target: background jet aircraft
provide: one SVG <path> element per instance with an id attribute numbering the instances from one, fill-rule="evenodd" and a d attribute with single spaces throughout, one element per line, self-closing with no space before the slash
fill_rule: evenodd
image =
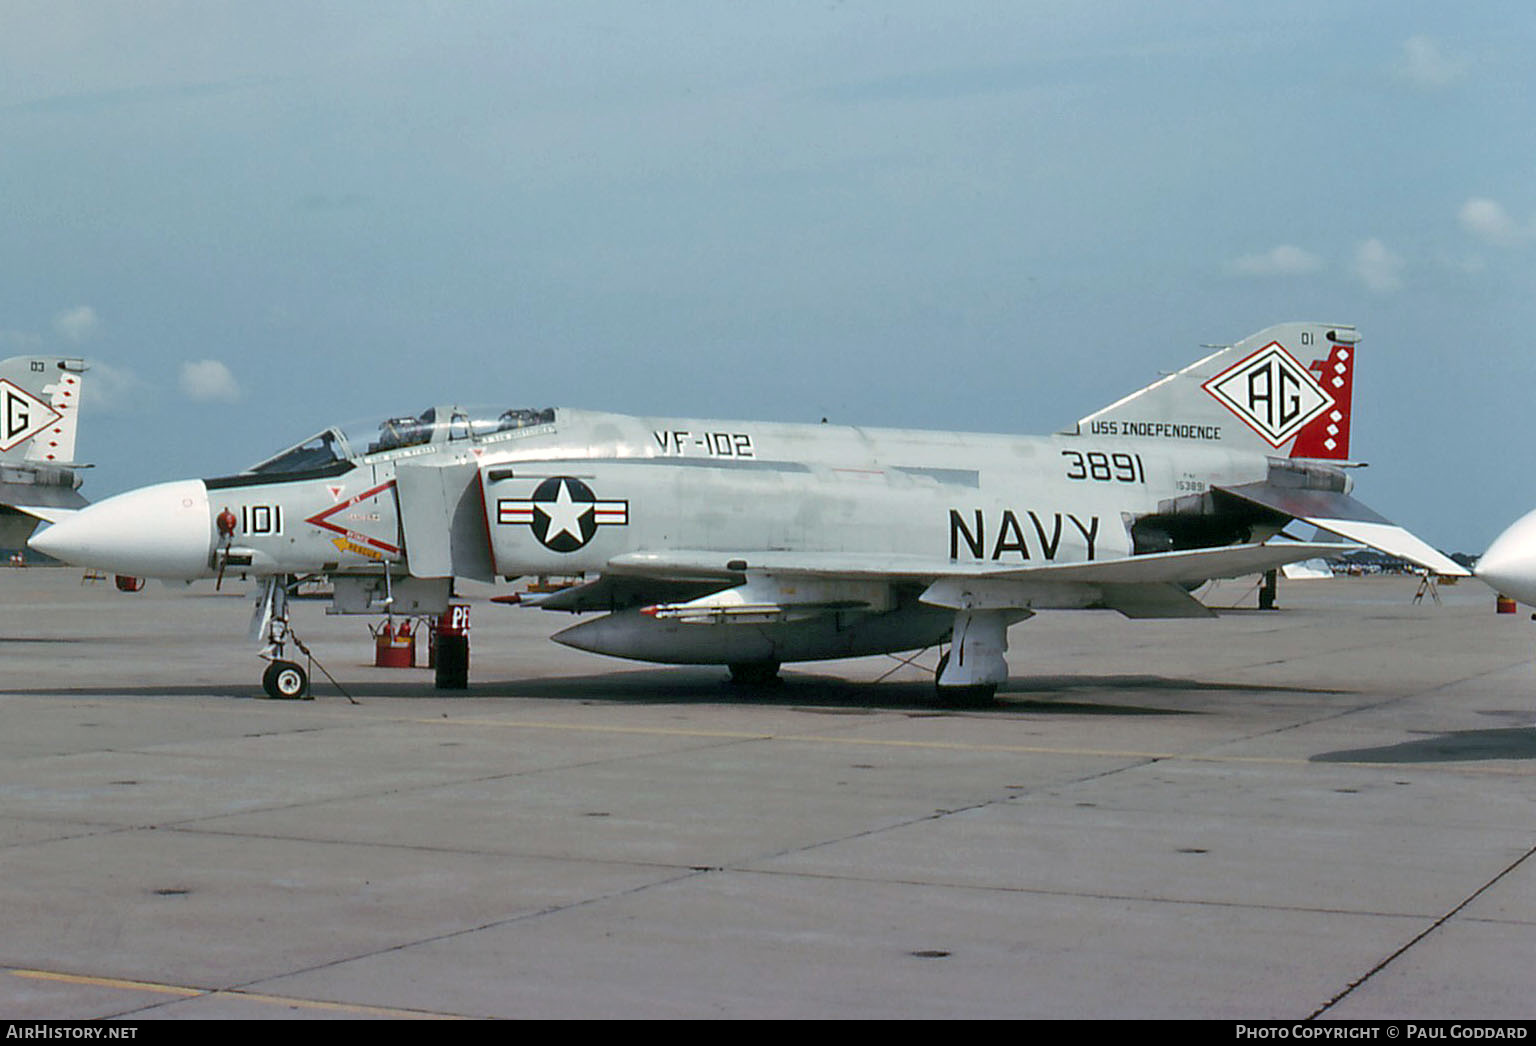
<path id="1" fill-rule="evenodd" d="M 564 409 L 479 411 L 444 406 L 365 428 L 332 427 L 234 476 L 154 485 L 103 501 L 34 536 L 32 546 L 64 560 L 131 574 L 187 578 L 242 574 L 267 579 L 256 619 L 269 640 L 268 691 L 303 689 L 302 669 L 282 660 L 287 590 L 299 576 L 329 576 L 341 612 L 437 612 L 446 605 L 454 577 L 578 576 L 582 583 L 537 599 L 543 609 L 602 614 L 554 636 L 577 649 L 658 662 L 728 665 L 737 680 L 771 679 L 782 662 L 845 657 L 950 644 L 935 679 L 942 693 L 961 698 L 987 697 L 1008 677 L 1006 628 L 1042 609 L 1111 608 L 1133 617 L 1211 615 L 1187 590 L 1199 581 L 1262 571 L 1335 546 L 1273 539 L 1294 519 L 1407 558 L 1441 574 L 1465 574 L 1461 567 L 1351 498 L 1347 459 L 1356 331 L 1346 326 L 1293 322 L 1249 337 L 1083 419 L 1070 433 L 1033 437 L 748 422 L 654 419 Z"/>
<path id="2" fill-rule="evenodd" d="M 21 549 L 42 518 L 55 519 L 87 504 L 78 491 L 80 483 L 74 458 L 79 404 L 86 364 L 80 359 L 28 355 L 0 361 L 0 548 Z"/>
<path id="3" fill-rule="evenodd" d="M 1499 593 L 1529 605 L 1536 605 L 1536 510 L 1515 522 L 1497 537 L 1476 564 L 1475 574 Z"/>

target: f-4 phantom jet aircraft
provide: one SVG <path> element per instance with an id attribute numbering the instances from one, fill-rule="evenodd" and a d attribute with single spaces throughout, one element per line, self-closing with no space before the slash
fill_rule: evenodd
<path id="1" fill-rule="evenodd" d="M 482 411 L 443 406 L 369 427 L 331 427 L 235 475 L 151 486 L 102 501 L 34 536 L 31 546 L 60 559 L 128 574 L 188 578 L 241 574 L 266 579 L 257 619 L 268 640 L 268 690 L 285 693 L 303 685 L 302 669 L 281 659 L 290 586 L 308 576 L 329 576 L 341 612 L 439 612 L 457 578 L 578 577 L 581 583 L 525 602 L 553 611 L 601 614 L 553 637 L 578 649 L 655 662 L 728 665 L 736 680 L 768 681 L 782 664 L 950 645 L 935 678 L 941 693 L 960 699 L 988 698 L 1007 677 L 1007 628 L 1043 609 L 1111 608 L 1131 617 L 1210 616 L 1188 590 L 1204 580 L 1258 572 L 1338 547 L 1276 538 L 1293 519 L 1409 559 L 1441 574 L 1465 574 L 1458 565 L 1352 498 L 1348 456 L 1356 331 L 1348 326 L 1293 322 L 1255 334 L 1081 420 L 1071 432 L 1032 437 L 794 424 L 641 418 L 561 408 Z"/>
<path id="2" fill-rule="evenodd" d="M 1502 595 L 1536 607 L 1536 512 L 1531 512 L 1519 519 L 1499 535 L 1477 562 L 1475 574 Z"/>

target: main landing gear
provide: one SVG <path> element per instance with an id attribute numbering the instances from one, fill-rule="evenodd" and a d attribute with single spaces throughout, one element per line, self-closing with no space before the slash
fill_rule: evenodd
<path id="1" fill-rule="evenodd" d="M 935 671 L 935 691 L 940 703 L 951 707 L 964 708 L 986 707 L 994 704 L 998 684 L 944 685 L 941 680 L 949 664 L 951 653 L 946 651 L 940 658 Z"/>
<path id="2" fill-rule="evenodd" d="M 960 707 L 984 706 L 993 703 L 998 686 L 1008 680 L 1008 667 L 1004 654 L 1007 649 L 1006 630 L 1010 621 L 1006 611 L 961 609 L 956 614 L 950 650 L 942 656 L 935 674 L 936 690 L 941 702 Z"/>

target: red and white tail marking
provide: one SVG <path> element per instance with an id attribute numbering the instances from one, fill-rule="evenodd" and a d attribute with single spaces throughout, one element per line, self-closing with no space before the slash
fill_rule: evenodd
<path id="1" fill-rule="evenodd" d="M 1307 425 L 1297 436 L 1291 452 L 1292 458 L 1349 459 L 1353 377 L 1355 365 L 1355 345 L 1332 342 L 1328 356 L 1310 363 L 1308 368 L 1334 401 L 1332 407 Z"/>
<path id="2" fill-rule="evenodd" d="M 1131 437 L 1219 444 L 1232 450 L 1308 458 L 1342 460 L 1348 458 L 1353 364 L 1358 335 L 1353 326 L 1293 321 L 1273 326 L 1225 347 L 1080 420 L 1072 434 L 1099 437 Z M 1320 353 L 1325 357 L 1304 363 Z"/>

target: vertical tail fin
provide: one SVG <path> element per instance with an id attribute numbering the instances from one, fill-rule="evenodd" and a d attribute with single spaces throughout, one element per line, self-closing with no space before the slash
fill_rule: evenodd
<path id="1" fill-rule="evenodd" d="M 80 396 L 86 364 L 81 359 L 37 356 L 11 358 L 0 362 L 0 548 L 22 549 L 40 518 L 38 510 L 53 513 L 70 511 L 87 504 L 77 491 L 80 482 L 74 459 Z"/>
<path id="2" fill-rule="evenodd" d="M 64 467 L 74 463 L 78 411 L 86 364 L 80 359 L 52 357 L 16 357 L 0 362 L 0 462 L 45 467 Z"/>
<path id="3" fill-rule="evenodd" d="M 1306 458 L 1346 459 L 1349 451 L 1349 428 L 1355 348 L 1359 336 L 1352 326 L 1314 323 L 1287 323 L 1265 329 L 1218 351 L 1079 421 L 1076 434 L 1215 442 L 1235 449 Z"/>

